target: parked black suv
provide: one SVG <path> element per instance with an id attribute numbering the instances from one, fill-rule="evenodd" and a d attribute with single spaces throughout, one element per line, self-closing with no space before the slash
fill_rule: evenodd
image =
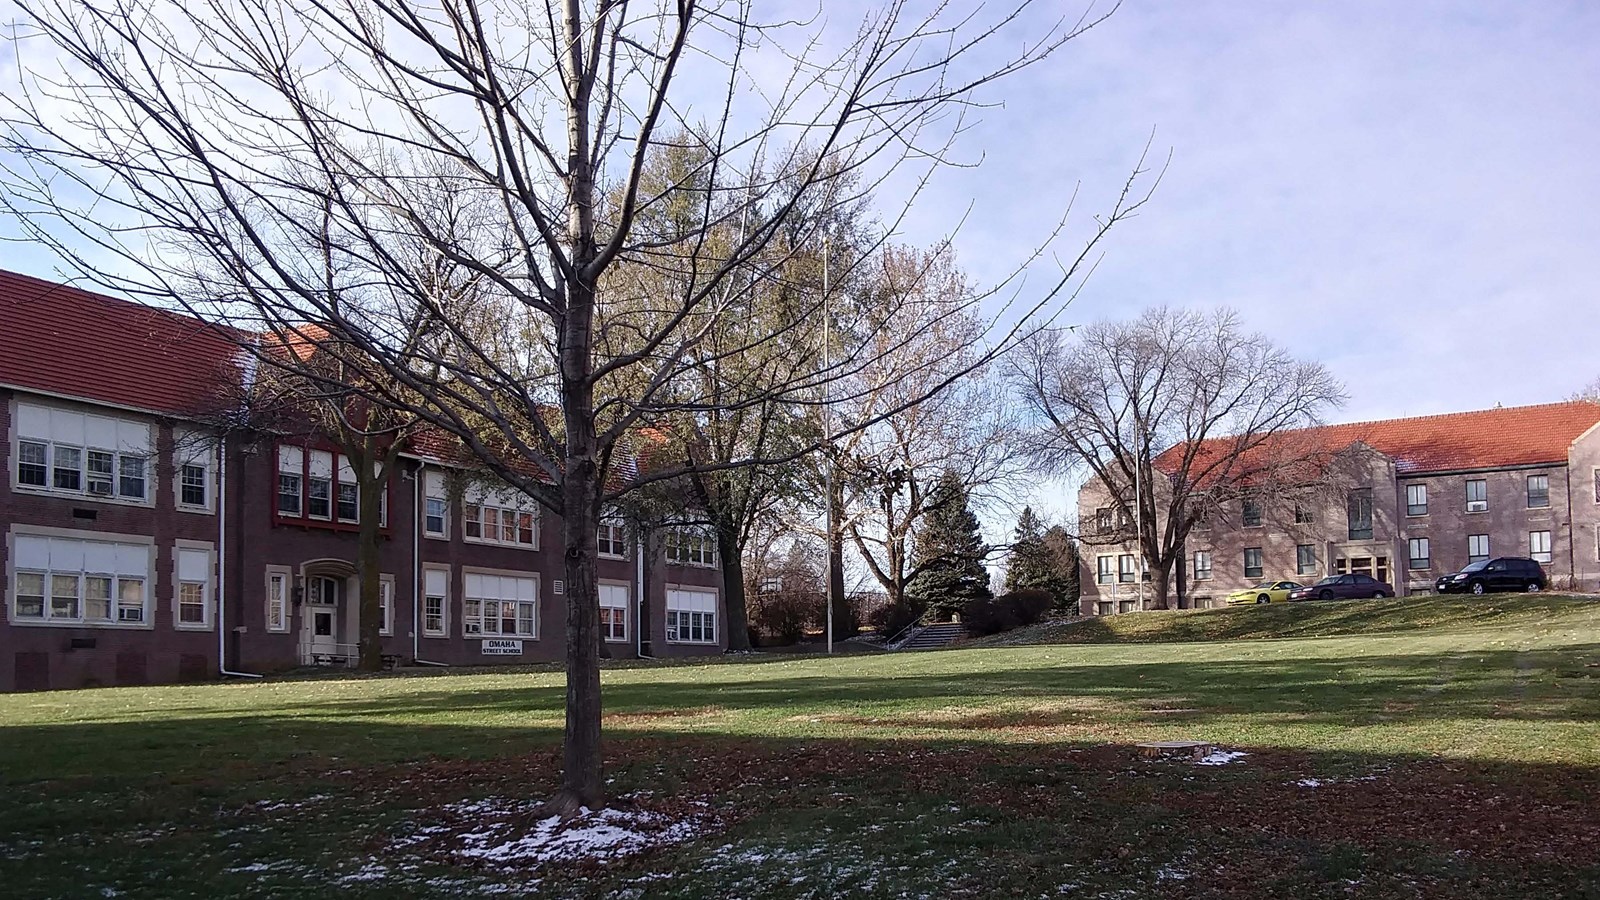
<path id="1" fill-rule="evenodd" d="M 1441 593 L 1469 592 L 1476 594 L 1499 592 L 1539 591 L 1547 587 L 1547 578 L 1539 563 L 1529 558 L 1502 557 L 1472 563 L 1456 574 L 1441 577 L 1436 583 L 1436 590 Z"/>

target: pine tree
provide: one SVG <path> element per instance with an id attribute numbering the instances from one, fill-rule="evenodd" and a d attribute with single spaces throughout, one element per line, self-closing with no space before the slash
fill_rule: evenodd
<path id="1" fill-rule="evenodd" d="M 1052 574 L 1052 562 L 1044 541 L 1044 527 L 1030 507 L 1025 507 L 1018 520 L 1008 558 L 1004 587 L 1008 593 L 1026 589 L 1040 589 L 1049 590 Z"/>
<path id="2" fill-rule="evenodd" d="M 914 561 L 919 571 L 906 587 L 907 599 L 911 605 L 937 613 L 959 612 L 970 600 L 992 598 L 988 574 L 983 562 L 987 549 L 981 536 L 977 516 L 969 509 L 967 488 L 955 473 L 946 470 L 935 485 L 930 497 L 931 509 L 914 543 Z"/>
<path id="3" fill-rule="evenodd" d="M 1080 569 L 1080 556 L 1077 544 L 1064 528 L 1056 526 L 1049 529 L 1043 537 L 1042 543 L 1046 556 L 1049 575 L 1047 588 L 1055 599 L 1056 609 L 1077 614 L 1081 592 Z"/>

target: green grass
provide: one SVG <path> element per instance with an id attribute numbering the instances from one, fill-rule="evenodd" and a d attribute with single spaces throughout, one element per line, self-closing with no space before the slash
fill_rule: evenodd
<path id="1" fill-rule="evenodd" d="M 828 658 L 763 658 L 692 665 L 611 665 L 605 674 L 610 791 L 653 810 L 699 809 L 716 824 L 690 844 L 605 866 L 504 871 L 394 846 L 454 800 L 546 797 L 556 783 L 563 686 L 550 669 L 84 691 L 0 696 L 0 883 L 8 896 L 472 896 L 490 892 L 547 896 L 687 897 L 1112 896 L 1241 897 L 1600 896 L 1600 603 L 1550 595 L 1294 605 L 1128 616 L 1028 632 L 1038 645 Z M 1139 759 L 1130 744 L 1164 737 L 1206 740 L 1250 754 L 1238 763 L 1214 768 Z"/>

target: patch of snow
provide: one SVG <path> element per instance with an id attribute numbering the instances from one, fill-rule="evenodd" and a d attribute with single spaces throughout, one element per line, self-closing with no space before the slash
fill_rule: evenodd
<path id="1" fill-rule="evenodd" d="M 692 840 L 709 830 L 706 818 L 700 816 L 676 817 L 644 810 L 604 809 L 594 811 L 585 808 L 568 820 L 553 815 L 528 822 L 538 803 L 494 798 L 449 804 L 438 809 L 460 824 L 455 826 L 435 825 L 421 827 L 390 842 L 390 849 L 405 849 L 430 842 L 456 859 L 479 861 L 502 867 L 525 867 L 547 863 L 580 861 L 605 862 Z"/>
<path id="2" fill-rule="evenodd" d="M 1219 766 L 1233 763 L 1247 756 L 1246 752 L 1238 751 L 1215 750 L 1211 753 L 1195 762 L 1199 765 L 1210 766 Z"/>
<path id="3" fill-rule="evenodd" d="M 384 880 L 391 874 L 389 868 L 373 860 L 369 860 L 361 869 L 353 873 L 341 877 L 336 881 L 343 884 Z"/>
<path id="4" fill-rule="evenodd" d="M 1333 783 L 1332 780 L 1326 780 L 1314 778 L 1303 778 L 1296 781 L 1295 784 L 1302 787 L 1311 788 L 1316 788 Z"/>

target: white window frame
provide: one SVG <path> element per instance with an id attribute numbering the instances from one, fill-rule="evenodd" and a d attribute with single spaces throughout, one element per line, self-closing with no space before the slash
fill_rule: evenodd
<path id="1" fill-rule="evenodd" d="M 609 643 L 627 643 L 631 638 L 630 611 L 631 605 L 631 586 L 624 582 L 599 581 L 600 626 L 602 640 Z M 621 591 L 620 606 L 614 594 Z M 615 629 L 620 624 L 620 633 Z M 608 599 L 608 592 L 613 595 Z"/>
<path id="2" fill-rule="evenodd" d="M 74 497 L 93 502 L 152 507 L 155 497 L 152 461 L 155 457 L 152 425 L 147 422 L 38 404 L 19 402 L 14 408 L 11 451 L 12 488 L 14 492 Z M 66 440 L 60 437 L 52 422 L 51 434 L 25 433 L 23 419 L 39 415 L 66 420 L 79 419 L 84 421 L 76 430 L 78 440 Z M 125 426 L 129 433 L 143 432 L 137 449 L 126 446 L 107 447 L 90 440 L 87 426 L 90 419 L 101 422 L 100 428 L 117 431 Z M 23 484 L 22 479 L 22 448 L 24 444 L 43 447 L 45 484 Z M 107 492 L 90 491 L 89 457 L 91 453 L 109 456 L 110 471 L 98 480 L 108 484 Z M 136 494 L 124 491 L 124 467 L 138 461 L 141 491 Z M 56 487 L 57 469 L 75 475 L 76 487 Z M 76 453 L 76 465 L 70 468 L 57 465 L 59 452 Z"/>
<path id="3" fill-rule="evenodd" d="M 1488 479 L 1467 479 L 1464 484 L 1466 512 L 1473 513 L 1487 512 L 1489 507 L 1488 496 Z M 1473 485 L 1482 485 L 1482 499 L 1472 499 Z"/>
<path id="4" fill-rule="evenodd" d="M 1117 575 L 1118 583 L 1135 583 L 1137 579 L 1137 564 L 1133 553 L 1118 554 L 1117 561 Z"/>
<path id="5" fill-rule="evenodd" d="M 12 625 L 24 627 L 62 627 L 137 630 L 149 630 L 154 628 L 152 594 L 155 569 L 151 542 L 120 540 L 113 536 L 50 528 L 28 529 L 12 531 L 11 570 L 5 579 L 6 616 Z M 143 559 L 144 571 L 138 574 L 93 568 L 61 569 L 21 565 L 15 554 L 16 537 L 62 540 L 82 544 L 109 545 Z M 102 619 L 87 618 L 87 582 L 89 578 L 109 578 L 108 618 Z M 54 615 L 53 592 L 57 577 L 74 579 L 76 616 Z M 41 610 L 39 616 L 20 615 L 21 584 L 24 576 L 40 579 Z M 125 588 L 138 584 L 139 598 L 137 620 L 123 619 Z"/>
<path id="6" fill-rule="evenodd" d="M 1428 570 L 1432 569 L 1431 560 L 1431 540 L 1427 537 L 1408 538 L 1408 568 L 1412 570 Z M 1422 551 L 1419 557 L 1418 549 Z M 1417 564 L 1420 559 L 1421 564 Z"/>
<path id="7" fill-rule="evenodd" d="M 1553 561 L 1552 544 L 1552 530 L 1529 530 L 1528 537 L 1529 556 L 1538 563 L 1549 563 Z"/>
<path id="8" fill-rule="evenodd" d="M 1468 557 L 1469 563 L 1492 558 L 1492 549 L 1489 534 L 1468 534 Z M 1473 553 L 1473 547 L 1475 542 L 1481 539 L 1482 553 Z"/>
<path id="9" fill-rule="evenodd" d="M 265 570 L 264 627 L 267 633 L 288 633 L 291 629 L 292 598 L 293 588 L 293 573 L 288 567 L 267 566 Z M 278 625 L 273 624 L 273 608 L 278 605 Z"/>
<path id="10" fill-rule="evenodd" d="M 611 559 L 626 559 L 628 543 L 625 523 L 620 520 L 603 518 L 597 528 L 597 552 L 600 557 Z"/>
<path id="11" fill-rule="evenodd" d="M 667 529 L 663 543 L 664 559 L 670 565 L 690 566 L 701 568 L 716 568 L 718 560 L 715 539 L 704 526 L 676 525 Z"/>
<path id="12" fill-rule="evenodd" d="M 540 509 L 530 501 L 512 502 L 509 506 L 507 499 L 487 495 L 462 504 L 463 540 L 469 543 L 510 547 L 529 550 L 538 550 L 541 525 Z M 495 510 L 496 536 L 491 538 L 484 535 L 484 526 L 487 520 L 485 510 Z M 508 513 L 514 515 L 513 539 L 506 541 L 504 519 Z M 524 542 L 522 538 L 522 516 L 530 516 L 529 540 Z M 476 536 L 470 532 L 475 526 L 478 531 Z"/>
<path id="13" fill-rule="evenodd" d="M 1096 584 L 1115 584 L 1115 555 L 1096 555 Z"/>
<path id="14" fill-rule="evenodd" d="M 380 616 L 381 614 L 379 634 L 383 636 L 393 636 L 395 620 L 395 576 L 391 574 L 380 574 L 379 584 Z"/>
<path id="15" fill-rule="evenodd" d="M 214 461 L 219 450 L 216 440 L 209 436 L 191 432 L 174 431 L 172 492 L 175 505 L 178 510 L 193 513 L 209 513 L 213 512 L 216 487 L 214 481 L 215 466 Z M 198 468 L 201 473 L 200 489 L 203 493 L 203 501 L 198 504 L 185 502 L 185 487 L 192 486 L 186 477 L 188 467 Z"/>
<path id="16" fill-rule="evenodd" d="M 420 594 L 421 602 L 419 621 L 423 637 L 445 638 L 449 636 L 450 590 L 451 569 L 445 566 L 426 566 L 423 570 L 423 576 Z M 430 598 L 437 598 L 439 602 L 439 628 L 430 628 L 428 624 L 428 607 Z M 440 591 L 435 592 L 430 589 L 430 576 L 433 572 L 438 574 Z"/>
<path id="17" fill-rule="evenodd" d="M 714 589 L 692 586 L 676 586 L 668 585 L 664 620 L 666 641 L 670 643 L 700 645 L 715 645 L 719 643 L 719 621 L 720 597 Z M 690 609 L 683 606 L 687 595 L 710 596 L 710 610 Z M 696 600 L 696 607 L 702 603 Z M 698 632 L 700 637 L 693 636 Z"/>
<path id="18" fill-rule="evenodd" d="M 1195 551 L 1193 558 L 1193 580 L 1198 581 L 1208 581 L 1213 579 L 1214 573 L 1212 555 L 1210 551 Z"/>
<path id="19" fill-rule="evenodd" d="M 1428 502 L 1428 488 L 1425 482 L 1408 483 L 1405 488 L 1406 494 L 1405 498 L 1406 516 L 1414 518 L 1425 517 L 1429 515 Z M 1412 512 L 1413 507 L 1420 507 L 1422 512 Z M 1414 495 L 1420 497 L 1420 502 L 1414 502 Z"/>
<path id="20" fill-rule="evenodd" d="M 172 590 L 172 616 L 174 629 L 184 631 L 209 631 L 214 627 L 215 615 L 215 592 L 216 562 L 212 543 L 180 540 L 174 543 L 170 571 Z M 183 621 L 183 596 L 185 586 L 199 587 L 201 595 L 202 620 L 198 622 Z M 186 578 L 183 571 L 185 553 L 203 556 L 203 574 L 197 579 L 192 572 Z"/>
<path id="21" fill-rule="evenodd" d="M 539 579 L 525 572 L 515 572 L 472 568 L 463 570 L 463 609 L 461 622 L 463 637 L 475 639 L 500 637 L 516 639 L 538 640 L 540 631 L 540 602 Z M 474 597 L 470 595 L 473 576 L 531 583 L 533 595 L 531 599 L 507 598 L 498 593 L 495 597 Z M 511 632 L 504 631 L 504 614 L 498 612 L 508 603 L 513 604 L 516 612 L 512 619 L 517 625 L 518 630 Z M 531 628 L 526 631 L 521 630 L 523 606 L 531 608 Z M 484 614 L 491 603 L 495 604 L 497 615 L 490 617 Z M 493 631 L 488 627 L 492 621 Z"/>

